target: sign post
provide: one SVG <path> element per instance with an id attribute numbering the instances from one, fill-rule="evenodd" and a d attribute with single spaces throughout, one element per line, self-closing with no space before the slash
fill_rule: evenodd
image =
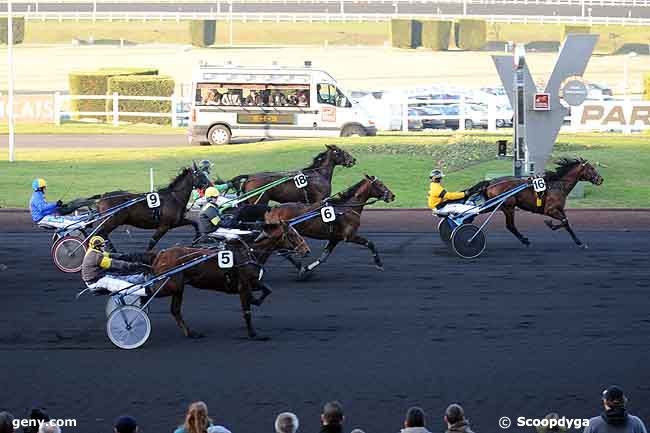
<path id="1" fill-rule="evenodd" d="M 7 31 L 8 39 L 8 49 L 7 53 L 8 67 L 8 100 L 7 111 L 8 115 L 9 149 L 9 162 L 15 162 L 15 142 L 14 119 L 14 111 L 13 107 L 14 103 L 14 73 L 13 50 L 13 29 L 12 0 L 8 0 L 7 6 L 8 20 L 8 27 Z"/>
<path id="2" fill-rule="evenodd" d="M 517 43 L 514 48 L 514 54 L 513 59 L 515 71 L 513 87 L 514 89 L 514 105 L 513 103 L 515 121 L 514 134 L 514 147 L 513 170 L 515 176 L 519 177 L 523 176 L 527 153 L 526 144 L 526 132 L 525 85 L 524 81 L 525 55 L 524 44 Z"/>

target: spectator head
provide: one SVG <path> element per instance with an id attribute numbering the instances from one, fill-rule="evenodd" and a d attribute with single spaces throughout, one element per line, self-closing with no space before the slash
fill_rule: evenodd
<path id="1" fill-rule="evenodd" d="M 50 421 L 50 417 L 44 409 L 40 408 L 33 408 L 30 412 L 29 419 L 39 421 L 39 424 L 34 425 L 23 428 L 23 433 L 38 433 L 39 427 L 40 422 L 45 422 Z"/>
<path id="2" fill-rule="evenodd" d="M 114 427 L 114 433 L 138 433 L 138 428 L 136 420 L 130 416 L 120 416 L 116 421 Z"/>
<path id="3" fill-rule="evenodd" d="M 407 411 L 404 423 L 404 428 L 419 427 L 425 427 L 425 414 L 423 410 L 419 407 L 412 407 Z"/>
<path id="4" fill-rule="evenodd" d="M 14 418 L 10 413 L 6 412 L 0 412 L 0 433 L 14 433 L 13 422 L 14 422 Z"/>
<path id="5" fill-rule="evenodd" d="M 448 425 L 453 425 L 465 419 L 464 411 L 462 407 L 458 404 L 453 403 L 449 405 L 446 410 L 444 418 Z"/>
<path id="6" fill-rule="evenodd" d="M 50 422 L 46 422 L 42 424 L 41 424 L 39 428 L 38 433 L 61 433 L 61 430 L 59 426 L 54 423 Z"/>
<path id="7" fill-rule="evenodd" d="M 337 401 L 332 401 L 325 404 L 323 408 L 323 412 L 321 416 L 321 421 L 323 425 L 339 425 L 343 424 L 344 420 L 343 408 L 341 404 Z"/>
<path id="8" fill-rule="evenodd" d="M 208 409 L 206 404 L 202 401 L 198 401 L 190 404 L 186 416 L 184 426 L 188 433 L 202 433 L 206 431 L 212 422 L 208 415 Z"/>
<path id="9" fill-rule="evenodd" d="M 554 425 L 553 427 L 545 426 L 540 425 L 536 427 L 537 433 L 560 433 L 568 431 L 566 427 L 562 427 L 558 425 Z M 546 415 L 543 419 L 550 420 L 559 420 L 560 416 L 556 413 L 553 412 Z"/>
<path id="10" fill-rule="evenodd" d="M 627 402 L 627 399 L 620 387 L 613 385 L 604 390 L 602 394 L 602 398 L 605 409 L 609 409 L 624 408 Z"/>
<path id="11" fill-rule="evenodd" d="M 278 433 L 294 433 L 298 430 L 299 424 L 298 417 L 294 414 L 289 412 L 285 412 L 278 415 L 275 422 L 275 431 Z"/>

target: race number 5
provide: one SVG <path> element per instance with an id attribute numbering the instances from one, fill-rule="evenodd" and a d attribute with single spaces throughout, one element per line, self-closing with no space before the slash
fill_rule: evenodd
<path id="1" fill-rule="evenodd" d="M 217 259 L 219 267 L 223 269 L 228 269 L 233 267 L 234 265 L 234 257 L 233 252 L 228 250 L 226 250 L 218 252 Z"/>
<path id="2" fill-rule="evenodd" d="M 294 180 L 295 186 L 300 189 L 301 189 L 307 186 L 308 184 L 307 176 L 304 173 L 300 172 L 293 178 Z"/>
<path id="3" fill-rule="evenodd" d="M 546 189 L 546 184 L 544 179 L 540 177 L 535 177 L 537 178 L 533 178 L 532 183 L 535 192 L 544 192 Z"/>
<path id="4" fill-rule="evenodd" d="M 335 209 L 331 206 L 326 206 L 321 209 L 320 214 L 321 212 L 321 217 L 323 222 L 328 223 L 334 221 L 336 218 Z"/>
<path id="5" fill-rule="evenodd" d="M 160 205 L 160 201 L 159 194 L 156 192 L 146 193 L 146 198 L 148 207 L 153 209 L 154 208 L 158 208 Z"/>

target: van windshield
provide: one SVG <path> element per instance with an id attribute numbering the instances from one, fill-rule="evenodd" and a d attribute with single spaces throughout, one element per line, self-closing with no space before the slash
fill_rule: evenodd
<path id="1" fill-rule="evenodd" d="M 351 104 L 347 97 L 335 86 L 331 84 L 326 83 L 322 83 L 317 85 L 317 101 L 322 104 L 332 105 L 338 107 L 351 107 Z"/>
<path id="2" fill-rule="evenodd" d="M 195 104 L 202 106 L 214 105 L 221 106 L 277 107 L 310 107 L 310 96 L 309 85 L 305 84 L 240 84 L 198 83 L 196 87 Z"/>

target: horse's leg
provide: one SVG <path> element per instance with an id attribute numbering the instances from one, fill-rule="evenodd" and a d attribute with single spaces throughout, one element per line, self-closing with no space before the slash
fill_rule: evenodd
<path id="1" fill-rule="evenodd" d="M 261 306 L 266 298 L 267 297 L 272 293 L 271 289 L 267 284 L 260 281 L 259 281 L 257 285 L 257 289 L 258 288 L 262 291 L 262 295 L 258 298 L 252 298 L 251 304 L 257 306 Z"/>
<path id="2" fill-rule="evenodd" d="M 518 230 L 515 225 L 515 221 L 514 216 L 515 208 L 512 206 L 503 206 L 502 210 L 505 216 L 507 229 L 521 241 L 523 245 L 529 246 L 530 242 L 527 237 L 523 236 Z"/>
<path id="3" fill-rule="evenodd" d="M 184 335 L 189 338 L 200 338 L 204 336 L 192 330 L 188 327 L 184 320 L 182 316 L 181 310 L 183 299 L 184 288 L 181 286 L 179 286 L 178 290 L 173 293 L 171 301 L 171 313 L 174 317 L 178 325 L 181 329 Z"/>
<path id="4" fill-rule="evenodd" d="M 293 257 L 290 253 L 285 253 L 287 254 L 280 254 L 280 256 L 287 260 L 296 267 L 297 270 L 299 270 L 303 267 L 302 266 L 301 262 Z"/>
<path id="5" fill-rule="evenodd" d="M 250 339 L 264 339 L 259 337 L 253 327 L 252 322 L 252 318 L 251 305 L 253 298 L 249 284 L 247 281 L 242 281 L 242 279 L 238 282 L 241 305 L 243 314 L 247 329 L 248 335 Z"/>
<path id="6" fill-rule="evenodd" d="M 164 235 L 169 231 L 169 227 L 167 226 L 159 226 L 155 233 L 152 236 L 149 242 L 148 246 L 148 250 L 152 250 L 153 248 Z"/>
<path id="7" fill-rule="evenodd" d="M 302 279 L 306 277 L 308 273 L 312 271 L 321 264 L 326 262 L 328 258 L 334 249 L 340 241 L 338 240 L 330 240 L 326 246 L 318 259 L 305 267 L 301 267 L 299 271 L 299 278 Z"/>
<path id="8" fill-rule="evenodd" d="M 573 231 L 563 210 L 558 208 L 550 210 L 547 215 L 555 219 L 560 220 L 560 224 L 555 225 L 549 220 L 544 221 L 552 230 L 556 230 L 560 228 L 565 228 L 572 238 L 576 244 L 581 248 L 587 248 L 587 245 L 582 242 Z"/>
<path id="9" fill-rule="evenodd" d="M 378 251 L 373 242 L 367 239 L 357 235 L 356 235 L 351 239 L 347 241 L 364 246 L 368 248 L 372 253 L 375 265 L 379 270 L 384 270 L 382 262 L 379 255 Z"/>

